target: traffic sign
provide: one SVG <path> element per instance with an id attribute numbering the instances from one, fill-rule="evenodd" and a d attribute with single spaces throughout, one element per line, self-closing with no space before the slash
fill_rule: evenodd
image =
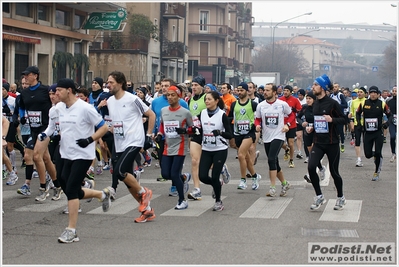
<path id="1" fill-rule="evenodd" d="M 330 65 L 324 65 L 323 69 L 325 70 L 323 71 L 329 71 L 330 69 Z"/>
<path id="2" fill-rule="evenodd" d="M 378 72 L 378 66 L 372 66 L 372 71 L 374 72 Z"/>

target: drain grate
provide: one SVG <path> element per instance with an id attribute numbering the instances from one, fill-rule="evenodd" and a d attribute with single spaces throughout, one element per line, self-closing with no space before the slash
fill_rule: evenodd
<path id="1" fill-rule="evenodd" d="M 302 235 L 305 236 L 313 236 L 332 237 L 341 237 L 350 238 L 352 237 L 359 238 L 359 236 L 356 230 L 336 229 L 310 229 L 302 228 Z"/>

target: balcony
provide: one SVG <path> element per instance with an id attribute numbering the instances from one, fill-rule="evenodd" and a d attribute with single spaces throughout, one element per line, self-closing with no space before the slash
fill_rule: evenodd
<path id="1" fill-rule="evenodd" d="M 179 3 L 162 3 L 162 15 L 164 19 L 182 19 L 186 17 L 186 6 Z"/>
<path id="2" fill-rule="evenodd" d="M 206 66 L 221 65 L 225 65 L 227 69 L 228 68 L 232 68 L 240 66 L 239 65 L 238 61 L 233 58 L 216 56 L 208 56 L 190 55 L 190 59 L 194 60 L 198 60 L 198 64 L 201 66 Z"/>
<path id="3" fill-rule="evenodd" d="M 185 47 L 184 43 L 180 42 L 170 42 L 170 41 L 165 39 L 163 42 L 162 47 L 162 56 L 164 59 L 177 58 L 184 58 L 185 52 Z"/>
<path id="4" fill-rule="evenodd" d="M 90 52 L 100 52 L 98 51 L 110 52 L 123 51 L 124 53 L 128 52 L 129 53 L 135 53 L 139 52 L 148 53 L 148 47 L 149 41 L 144 39 L 133 40 L 128 36 L 115 36 L 113 37 L 104 37 L 102 42 L 93 42 L 90 48 Z"/>
<path id="5" fill-rule="evenodd" d="M 189 24 L 188 28 L 188 32 L 189 36 L 202 36 L 206 35 L 210 37 L 215 37 L 224 38 L 228 36 L 233 36 L 234 32 L 232 28 L 227 26 L 228 25 L 205 24 Z"/>

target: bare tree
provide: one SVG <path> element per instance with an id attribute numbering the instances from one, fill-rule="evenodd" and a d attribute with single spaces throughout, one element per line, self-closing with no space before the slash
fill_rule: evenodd
<path id="1" fill-rule="evenodd" d="M 397 70 L 397 49 L 396 45 L 397 41 L 397 36 L 395 35 L 394 39 L 390 44 L 390 45 L 386 47 L 383 53 L 384 55 L 381 66 L 379 70 L 378 75 L 379 77 L 384 79 L 388 79 L 389 86 L 391 85 L 390 83 L 391 79 L 395 79 Z M 393 81 L 396 82 L 396 80 Z"/>
<path id="2" fill-rule="evenodd" d="M 284 44 L 274 44 L 274 65 L 273 70 L 271 65 L 272 51 L 272 45 L 270 44 L 266 46 L 258 47 L 255 51 L 253 57 L 253 64 L 255 72 L 280 72 L 280 75 L 282 82 L 287 83 L 291 77 L 302 77 L 307 75 L 311 75 L 309 72 L 309 65 L 305 58 L 304 60 L 303 53 L 296 46 Z"/>

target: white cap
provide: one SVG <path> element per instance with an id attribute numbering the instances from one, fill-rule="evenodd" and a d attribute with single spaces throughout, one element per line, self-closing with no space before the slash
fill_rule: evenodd
<path id="1" fill-rule="evenodd" d="M 185 80 L 184 83 L 186 84 L 192 82 L 189 80 Z"/>

